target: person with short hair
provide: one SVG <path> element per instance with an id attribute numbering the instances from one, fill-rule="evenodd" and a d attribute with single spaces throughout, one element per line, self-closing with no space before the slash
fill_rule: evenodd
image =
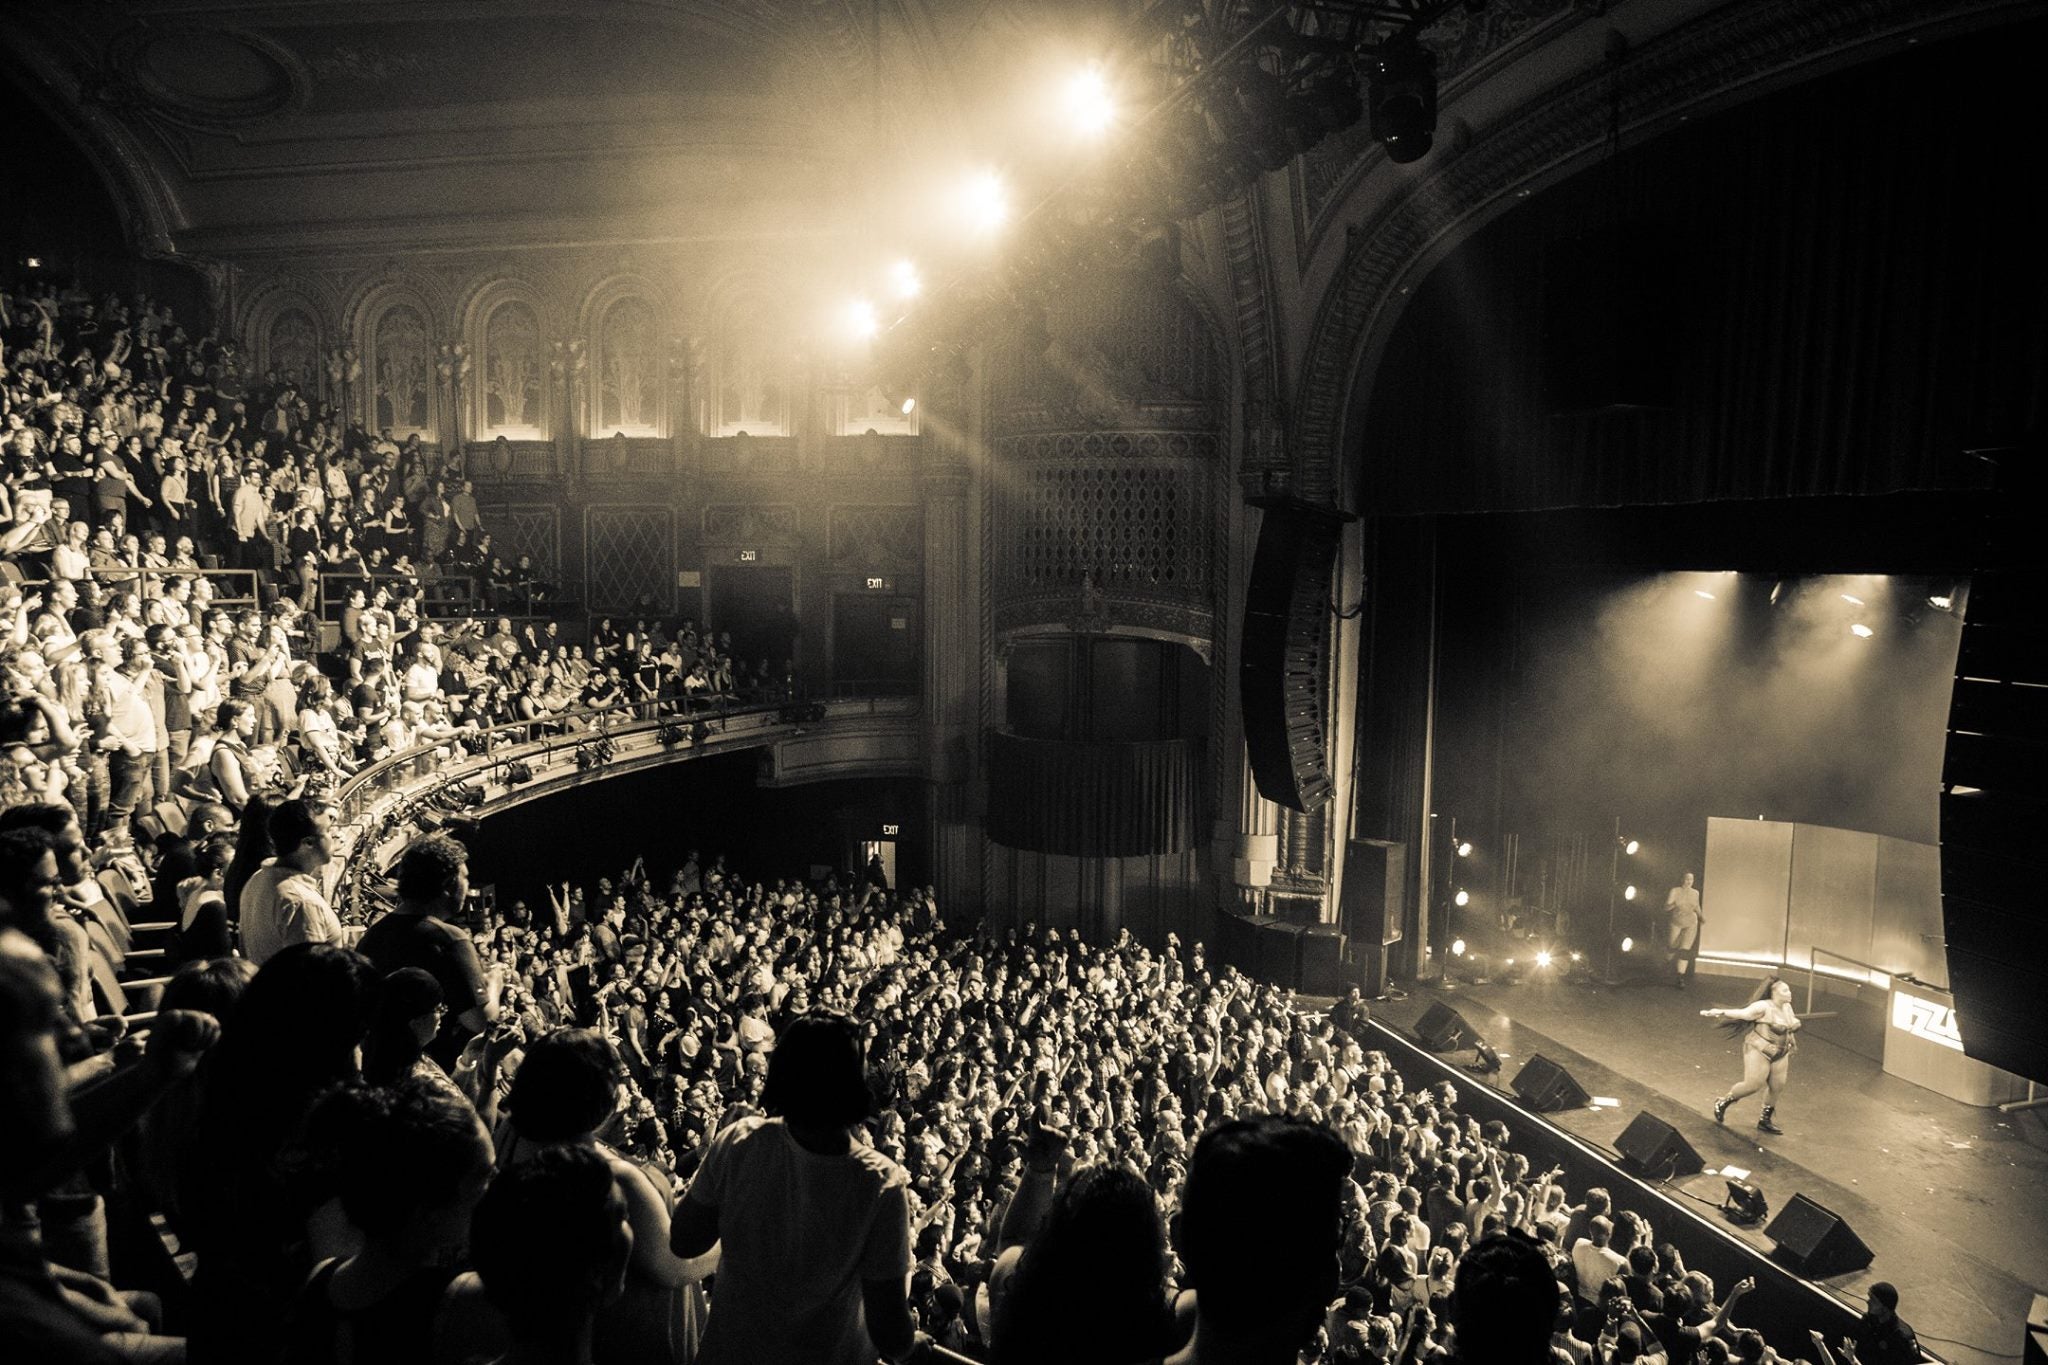
<path id="1" fill-rule="evenodd" d="M 474 1210 L 470 1238 L 476 1278 L 505 1323 L 512 1349 L 499 1360 L 517 1365 L 587 1365 L 594 1356 L 595 1323 L 601 1311 L 622 1296 L 635 1243 L 625 1201 L 605 1159 L 589 1149 L 570 1147 L 545 1150 L 530 1161 L 499 1173 Z"/>
<path id="2" fill-rule="evenodd" d="M 1321 1325 L 1327 1306 L 1338 1297 L 1338 1251 L 1341 1244 L 1340 1196 L 1352 1167 L 1352 1155 L 1339 1137 L 1321 1125 L 1286 1116 L 1266 1115 L 1227 1122 L 1204 1133 L 1197 1143 L 1182 1194 L 1179 1232 L 1181 1255 L 1197 1302 L 1194 1335 L 1167 1365 L 1258 1365 L 1272 1361 L 1292 1361 Z"/>
<path id="3" fill-rule="evenodd" d="M 771 1116 L 742 1118 L 714 1136 L 672 1226 L 671 1245 L 677 1256 L 695 1257 L 722 1246 L 717 1286 L 698 1365 L 872 1365 L 877 1352 L 893 1361 L 908 1359 L 930 1340 L 915 1331 L 906 1294 L 911 1261 L 907 1172 L 900 1164 L 860 1140 L 859 1125 L 874 1112 L 857 1028 L 844 1015 L 816 1011 L 790 1023 L 772 1055 L 761 1103 Z"/>
<path id="4" fill-rule="evenodd" d="M 414 840 L 401 856 L 397 871 L 398 905 L 366 930 L 357 948 L 386 974 L 411 966 L 425 970 L 440 984 L 447 1015 L 426 1053 L 445 1070 L 452 1070 L 467 1038 L 488 1031 L 500 1016 L 501 974 L 486 971 L 468 932 L 450 919 L 462 912 L 469 892 L 466 848 L 450 835 L 435 832 Z"/>
<path id="5" fill-rule="evenodd" d="M 274 807 L 267 818 L 267 829 L 275 856 L 251 877 L 238 898 L 242 953 L 261 967 L 281 950 L 296 943 L 343 943 L 343 927 L 328 903 L 317 873 L 332 859 L 327 814 L 302 800 L 287 800 Z"/>
<path id="6" fill-rule="evenodd" d="M 1915 1365 L 1923 1357 L 1914 1331 L 1897 1313 L 1899 1298 L 1898 1290 L 1890 1282 L 1878 1281 L 1867 1290 L 1866 1311 L 1859 1319 L 1851 1335 L 1843 1339 L 1840 1346 L 1842 1358 L 1846 1365 Z"/>

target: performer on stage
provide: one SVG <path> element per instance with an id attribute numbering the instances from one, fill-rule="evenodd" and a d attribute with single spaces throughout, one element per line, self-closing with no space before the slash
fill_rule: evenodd
<path id="1" fill-rule="evenodd" d="M 1694 886 L 1694 873 L 1688 871 L 1683 874 L 1681 884 L 1669 890 L 1665 904 L 1667 920 L 1667 960 L 1676 973 L 1674 984 L 1678 989 L 1686 989 L 1688 976 L 1693 974 L 1696 951 L 1704 919 L 1701 894 Z"/>
<path id="2" fill-rule="evenodd" d="M 1700 1011 L 1700 1017 L 1723 1020 L 1722 1027 L 1732 1035 L 1743 1035 L 1744 1076 L 1741 1082 L 1713 1104 L 1715 1122 L 1722 1122 L 1727 1109 L 1736 1101 L 1764 1089 L 1767 1097 L 1756 1127 L 1769 1135 L 1783 1133 L 1773 1120 L 1776 1104 L 1788 1081 L 1790 1056 L 1796 1049 L 1796 1033 L 1803 1025 L 1791 1007 L 1792 987 L 1775 973 L 1761 983 L 1747 1004 L 1739 1009 L 1712 1008 Z"/>

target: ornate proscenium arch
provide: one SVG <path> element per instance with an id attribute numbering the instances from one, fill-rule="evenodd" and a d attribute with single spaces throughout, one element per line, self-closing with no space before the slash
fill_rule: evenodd
<path id="1" fill-rule="evenodd" d="M 1949 0 L 1938 5 L 1907 0 L 1754 0 L 1723 9 L 1650 42 L 1629 57 L 1619 83 L 1599 72 L 1551 93 L 1488 131 L 1399 198 L 1384 200 L 1355 230 L 1334 281 L 1321 302 L 1296 383 L 1294 438 L 1303 496 L 1333 496 L 1340 491 L 1347 423 L 1362 407 L 1375 365 L 1405 303 L 1406 285 L 1516 200 L 1518 191 L 1562 178 L 1601 153 L 1615 124 L 1625 139 L 1640 139 L 1694 114 L 1761 95 L 1837 68 L 1886 54 L 1913 35 L 1955 31 L 2018 16 L 2026 7 L 2015 0 Z"/>

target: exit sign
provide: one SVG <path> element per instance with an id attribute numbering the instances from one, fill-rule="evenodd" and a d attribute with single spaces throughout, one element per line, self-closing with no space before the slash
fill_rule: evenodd
<path id="1" fill-rule="evenodd" d="M 886 580 L 879 576 L 867 576 L 866 581 L 867 590 L 882 590 L 886 588 Z"/>
<path id="2" fill-rule="evenodd" d="M 900 829 L 899 824 L 889 823 L 884 823 L 881 828 L 882 835 L 886 837 L 894 837 L 899 835 Z"/>
<path id="3" fill-rule="evenodd" d="M 745 563 L 753 563 L 758 561 L 758 551 L 751 549 L 743 549 L 738 551 L 738 562 Z"/>

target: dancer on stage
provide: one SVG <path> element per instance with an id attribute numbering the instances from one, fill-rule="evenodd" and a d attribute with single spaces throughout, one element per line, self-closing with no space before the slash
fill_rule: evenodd
<path id="1" fill-rule="evenodd" d="M 1744 1075 L 1742 1081 L 1714 1103 L 1713 1112 L 1717 1123 L 1723 1122 L 1726 1110 L 1736 1101 L 1764 1089 L 1767 1097 L 1756 1127 L 1767 1134 L 1783 1133 L 1773 1120 L 1774 1111 L 1788 1081 L 1790 1057 L 1796 1049 L 1796 1034 L 1803 1024 L 1791 1007 L 1792 988 L 1783 978 L 1772 974 L 1760 984 L 1747 1004 L 1739 1009 L 1712 1008 L 1700 1011 L 1700 1017 L 1723 1020 L 1722 1027 L 1733 1035 L 1743 1035 Z"/>
<path id="2" fill-rule="evenodd" d="M 1685 871 L 1680 886 L 1670 888 L 1665 905 L 1667 921 L 1667 962 L 1675 972 L 1674 986 L 1686 990 L 1688 976 L 1693 974 L 1697 947 L 1704 920 L 1701 896 L 1694 884 L 1694 873 Z"/>

